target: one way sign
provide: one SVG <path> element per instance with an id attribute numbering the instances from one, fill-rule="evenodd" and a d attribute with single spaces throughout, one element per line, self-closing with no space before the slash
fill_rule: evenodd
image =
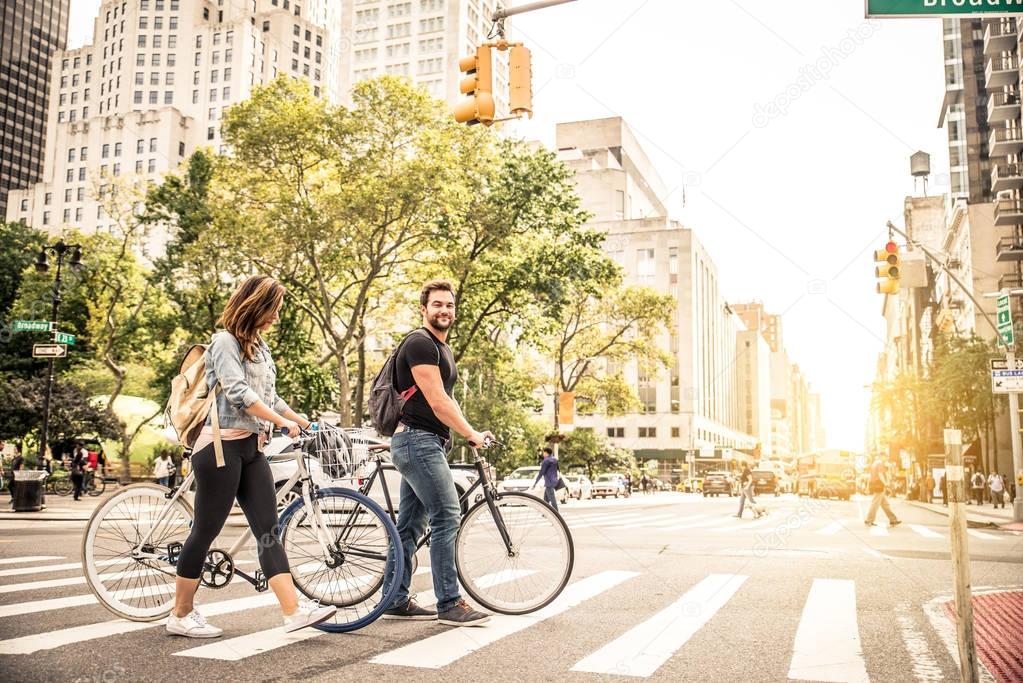
<path id="1" fill-rule="evenodd" d="M 67 344 L 33 344 L 33 357 L 38 358 L 64 358 L 67 354 Z"/>

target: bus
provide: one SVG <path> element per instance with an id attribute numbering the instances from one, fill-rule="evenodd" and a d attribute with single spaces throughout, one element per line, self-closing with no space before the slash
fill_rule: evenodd
<path id="1" fill-rule="evenodd" d="M 856 490 L 856 453 L 835 449 L 825 449 L 808 454 L 797 459 L 797 495 L 818 498 L 836 498 L 847 501 Z"/>

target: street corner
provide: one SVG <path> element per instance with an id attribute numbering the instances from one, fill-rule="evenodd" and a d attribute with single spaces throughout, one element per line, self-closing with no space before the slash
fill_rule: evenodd
<path id="1" fill-rule="evenodd" d="M 992 677 L 1000 683 L 1017 682 L 1023 680 L 1023 590 L 997 590 L 973 596 L 972 600 L 974 633 L 978 655 Z M 954 624 L 956 618 L 955 602 L 951 600 L 944 603 L 944 612 Z"/>

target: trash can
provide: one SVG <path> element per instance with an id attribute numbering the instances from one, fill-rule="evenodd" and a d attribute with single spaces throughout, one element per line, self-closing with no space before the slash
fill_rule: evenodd
<path id="1" fill-rule="evenodd" d="M 43 501 L 45 481 L 48 475 L 47 471 L 33 470 L 16 470 L 14 474 L 15 488 L 13 500 L 13 508 L 15 512 L 28 511 L 40 511 L 43 507 Z"/>

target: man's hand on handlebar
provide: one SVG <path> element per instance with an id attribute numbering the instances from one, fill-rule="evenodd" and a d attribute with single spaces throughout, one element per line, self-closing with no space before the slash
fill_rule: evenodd
<path id="1" fill-rule="evenodd" d="M 493 433 L 489 431 L 477 432 L 473 431 L 466 440 L 475 448 L 486 448 L 496 444 L 497 440 Z"/>

